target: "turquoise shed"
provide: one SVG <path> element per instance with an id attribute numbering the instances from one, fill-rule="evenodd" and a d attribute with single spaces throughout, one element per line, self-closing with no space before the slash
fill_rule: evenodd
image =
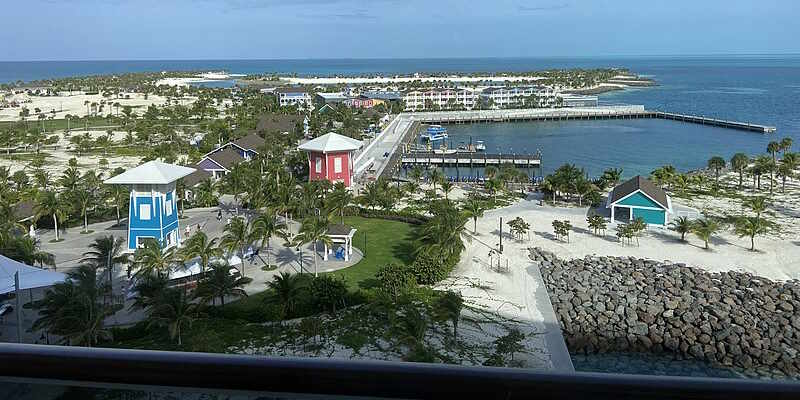
<path id="1" fill-rule="evenodd" d="M 611 212 L 611 220 L 614 221 L 619 217 L 624 220 L 632 221 L 641 217 L 647 224 L 663 226 L 667 224 L 668 216 L 672 211 L 671 199 L 662 189 L 645 178 L 637 176 L 615 187 L 608 196 L 607 207 Z"/>

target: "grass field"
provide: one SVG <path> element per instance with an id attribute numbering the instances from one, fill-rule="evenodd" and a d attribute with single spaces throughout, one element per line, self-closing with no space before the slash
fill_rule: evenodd
<path id="1" fill-rule="evenodd" d="M 377 270 L 389 263 L 410 264 L 413 260 L 415 226 L 403 222 L 357 217 L 345 217 L 345 223 L 351 225 L 357 229 L 353 242 L 353 246 L 365 253 L 364 258 L 357 264 L 346 269 L 332 273 L 344 278 L 351 290 L 358 288 L 369 288 L 375 284 L 374 277 Z"/>

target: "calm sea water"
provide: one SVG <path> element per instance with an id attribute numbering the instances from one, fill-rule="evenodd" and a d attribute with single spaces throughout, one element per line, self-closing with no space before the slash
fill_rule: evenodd
<path id="1" fill-rule="evenodd" d="M 386 75 L 419 72 L 477 72 L 526 71 L 550 68 L 578 68 L 623 67 L 658 80 L 659 87 L 626 90 L 600 95 L 601 104 L 642 104 L 649 108 L 718 117 L 776 126 L 779 132 L 773 136 L 657 120 L 587 122 L 462 125 L 449 127 L 452 141 L 485 140 L 488 151 L 517 152 L 543 151 L 545 173 L 565 162 L 573 162 L 595 175 L 607 167 L 623 167 L 627 175 L 646 173 L 660 165 L 670 163 L 683 170 L 701 168 L 712 154 L 728 157 L 736 152 L 761 153 L 769 141 L 785 136 L 791 137 L 800 145 L 800 55 L 774 56 L 672 57 L 566 58 L 474 58 L 440 59 L 226 60 L 15 62 L 0 62 L 0 82 L 27 81 L 38 79 L 82 75 L 123 73 L 138 71 L 193 70 L 199 71 L 220 70 L 241 74 L 264 73 L 296 74 L 306 76 L 379 74 Z M 231 84 L 223 81 L 220 86 Z"/>

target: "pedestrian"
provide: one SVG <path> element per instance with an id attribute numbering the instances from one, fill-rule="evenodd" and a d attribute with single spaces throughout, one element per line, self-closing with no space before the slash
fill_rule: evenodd
<path id="1" fill-rule="evenodd" d="M 188 238 L 191 234 L 191 229 L 189 225 L 188 224 L 185 228 L 185 237 Z"/>
<path id="2" fill-rule="evenodd" d="M 222 211 L 220 210 L 218 210 L 217 217 L 218 222 L 221 222 L 222 218 Z"/>

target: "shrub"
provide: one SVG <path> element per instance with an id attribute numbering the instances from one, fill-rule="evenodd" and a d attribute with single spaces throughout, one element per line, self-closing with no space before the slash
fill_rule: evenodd
<path id="1" fill-rule="evenodd" d="M 387 264 L 376 273 L 376 279 L 379 281 L 381 290 L 392 297 L 396 301 L 399 295 L 411 288 L 416 284 L 415 276 L 408 271 L 405 266 L 394 264 Z"/>
<path id="2" fill-rule="evenodd" d="M 443 260 L 435 256 L 425 252 L 419 254 L 409 267 L 410 273 L 415 277 L 417 284 L 434 284 L 446 278 L 450 268 Z"/>
<path id="3" fill-rule="evenodd" d="M 320 310 L 336 312 L 337 306 L 344 307 L 347 290 L 345 282 L 341 278 L 339 279 L 329 275 L 322 275 L 311 280 L 311 293 L 314 305 Z"/>

